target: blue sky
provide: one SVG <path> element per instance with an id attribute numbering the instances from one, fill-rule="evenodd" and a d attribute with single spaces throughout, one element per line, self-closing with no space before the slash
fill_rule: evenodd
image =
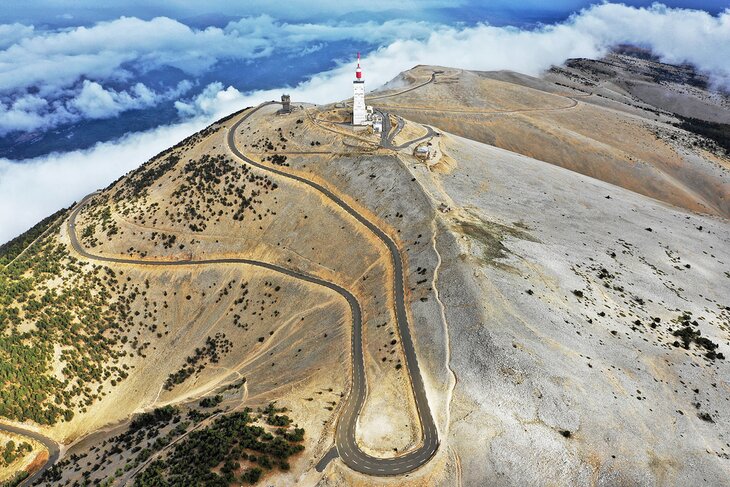
<path id="1" fill-rule="evenodd" d="M 366 12 L 375 13 L 377 18 L 383 18 L 379 13 L 384 13 L 390 18 L 422 18 L 439 21 L 472 18 L 473 12 L 491 13 L 496 19 L 511 18 L 520 24 L 520 18 L 532 21 L 541 15 L 548 16 L 552 21 L 556 16 L 565 16 L 572 12 L 599 2 L 582 0 L 524 0 L 517 2 L 510 0 L 473 1 L 463 0 L 426 0 L 416 1 L 402 0 L 396 3 L 388 0 L 371 0 L 367 2 L 344 2 L 340 0 L 291 0 L 284 2 L 272 2 L 268 0 L 249 0 L 243 1 L 209 0 L 202 2 L 191 2 L 186 0 L 149 2 L 145 0 L 44 0 L 30 2 L 21 0 L 6 0 L 0 15 L 0 22 L 17 22 L 41 24 L 85 23 L 112 19 L 122 16 L 135 16 L 148 19 L 157 16 L 166 16 L 178 19 L 205 16 L 214 19 L 216 15 L 236 17 L 266 13 L 280 19 L 298 21 L 306 20 L 318 22 L 344 18 L 354 14 L 359 18 Z M 728 7 L 728 2 L 720 0 L 664 0 L 663 4 L 672 7 L 702 9 L 715 13 Z M 648 0 L 622 2 L 632 6 L 650 6 L 654 1 Z M 494 19 L 485 18 L 480 20 L 494 23 Z"/>
<path id="2" fill-rule="evenodd" d="M 368 86 L 371 90 L 417 64 L 437 64 L 477 70 L 513 70 L 533 75 L 573 57 L 601 57 L 616 43 L 634 43 L 653 49 L 665 62 L 690 62 L 711 76 L 716 84 L 730 86 L 730 13 L 720 1 L 665 1 L 666 7 L 643 1 L 595 4 L 576 0 L 506 2 L 502 0 L 480 2 L 451 0 L 345 2 L 341 0 L 272 2 L 268 0 L 187 2 L 183 0 L 151 3 L 143 0 L 49 0 L 29 1 L 6 0 L 0 10 L 0 242 L 12 237 L 50 213 L 114 179 L 191 132 L 232 111 L 290 92 L 296 100 L 323 103 L 348 97 L 355 51 L 363 52 Z"/>

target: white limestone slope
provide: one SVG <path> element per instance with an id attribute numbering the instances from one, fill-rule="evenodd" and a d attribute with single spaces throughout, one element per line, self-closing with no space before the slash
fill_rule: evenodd
<path id="1" fill-rule="evenodd" d="M 443 146 L 457 164 L 445 173 L 415 167 L 414 174 L 437 206 L 442 202 L 452 210 L 438 215 L 437 249 L 442 259 L 437 292 L 444 305 L 450 343 L 450 366 L 456 376 L 444 446 L 454 452 L 447 474 L 448 483 L 462 478 L 465 485 L 726 485 L 730 476 L 730 413 L 730 361 L 705 359 L 705 350 L 692 343 L 687 350 L 672 343 L 680 339 L 671 333 L 682 326 L 671 321 L 688 311 L 704 337 L 719 345 L 718 351 L 730 358 L 730 224 L 727 220 L 690 213 L 612 185 L 552 165 L 466 139 L 445 134 Z"/>

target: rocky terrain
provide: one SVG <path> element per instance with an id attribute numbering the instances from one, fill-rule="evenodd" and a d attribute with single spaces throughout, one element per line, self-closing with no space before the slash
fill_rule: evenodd
<path id="1" fill-rule="evenodd" d="M 626 48 L 601 61 L 573 60 L 537 79 L 511 72 L 483 73 L 428 66 L 415 67 L 370 96 L 368 102 L 388 114 L 393 129 L 383 136 L 341 125 L 348 108 L 309 106 L 281 115 L 275 103 L 236 113 L 178 144 L 68 210 L 61 211 L 0 250 L 0 327 L 2 421 L 34 431 L 61 451 L 30 481 L 44 485 L 187 485 L 191 483 L 293 485 L 726 485 L 730 476 L 730 364 L 730 248 L 728 158 L 722 143 L 729 116 L 727 98 L 687 67 L 670 67 Z M 357 386 L 356 311 L 335 289 L 350 292 L 362 311 L 361 344 L 367 394 L 352 439 L 367 456 L 394 461 L 422 449 L 428 439 L 416 385 L 421 378 L 438 437 L 438 449 L 394 476 L 362 473 L 345 458 L 336 433 Z M 402 261 L 408 336 L 397 316 L 396 265 L 385 242 L 368 224 L 377 227 L 395 243 Z M 430 148 L 427 160 L 413 156 L 416 145 Z M 411 336 L 419 368 L 407 358 Z"/>

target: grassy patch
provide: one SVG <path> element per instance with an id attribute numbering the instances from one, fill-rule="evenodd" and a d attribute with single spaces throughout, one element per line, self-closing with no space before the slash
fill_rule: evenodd
<path id="1" fill-rule="evenodd" d="M 536 242 L 536 239 L 524 231 L 519 229 L 503 225 L 493 222 L 476 219 L 474 220 L 462 220 L 456 223 L 456 230 L 460 233 L 470 237 L 478 243 L 482 251 L 481 261 L 487 265 L 509 271 L 515 271 L 514 268 L 499 261 L 507 257 L 510 253 L 509 249 L 504 245 L 504 241 L 507 237 L 511 237 Z"/>

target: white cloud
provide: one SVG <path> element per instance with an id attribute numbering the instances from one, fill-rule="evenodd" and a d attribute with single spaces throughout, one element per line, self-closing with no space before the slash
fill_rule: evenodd
<path id="1" fill-rule="evenodd" d="M 66 99 L 50 101 L 38 95 L 29 94 L 20 96 L 7 105 L 0 101 L 0 135 L 19 130 L 30 131 L 42 129 L 49 129 L 61 124 L 76 122 L 83 119 L 101 119 L 114 117 L 127 110 L 148 108 L 155 106 L 164 101 L 174 100 L 186 93 L 193 87 L 193 83 L 185 79 L 174 87 L 162 92 L 153 91 L 142 83 L 135 84 L 128 90 L 117 91 L 105 88 L 95 81 L 85 80 L 75 95 L 73 90 L 65 90 Z"/>
<path id="2" fill-rule="evenodd" d="M 386 83 L 402 71 L 419 64 L 429 64 L 479 70 L 512 70 L 536 76 L 551 66 L 561 64 L 568 58 L 578 57 L 599 58 L 613 46 L 624 42 L 650 46 L 664 61 L 675 63 L 690 62 L 720 81 L 730 79 L 730 9 L 715 18 L 704 11 L 671 9 L 658 5 L 647 8 L 634 8 L 616 4 L 604 4 L 581 11 L 563 23 L 530 30 L 484 25 L 462 29 L 443 27 L 434 31 L 424 40 L 412 39 L 398 40 L 372 53 L 363 60 L 366 81 L 370 90 Z M 222 116 L 242 106 L 277 98 L 283 91 L 290 92 L 294 100 L 325 103 L 351 96 L 351 82 L 354 65 L 350 62 L 328 72 L 318 74 L 293 88 L 281 88 L 242 93 L 232 87 L 223 88 L 220 83 L 211 84 L 191 102 L 176 102 L 177 110 L 187 115 Z"/>
<path id="3" fill-rule="evenodd" d="M 193 76 L 201 75 L 221 60 L 235 59 L 248 60 L 269 56 L 275 51 L 300 53 L 320 49 L 323 42 L 347 39 L 366 39 L 369 43 L 389 42 L 396 38 L 426 38 L 432 27 L 422 22 L 389 21 L 382 24 L 372 23 L 291 24 L 280 22 L 267 15 L 240 19 L 223 28 L 194 29 L 173 19 L 160 17 L 149 20 L 127 17 L 86 27 L 78 27 L 49 32 L 38 32 L 31 27 L 18 24 L 0 26 L 0 116 L 0 135 L 15 130 L 31 130 L 50 127 L 84 118 L 95 119 L 113 117 L 128 109 L 149 107 L 171 98 L 144 91 L 148 88 L 139 84 L 125 91 L 115 91 L 102 86 L 111 82 L 132 82 L 138 74 L 165 67 L 177 68 Z M 14 107 L 14 99 L 23 96 L 30 88 L 47 102 L 42 111 L 31 112 Z"/>
<path id="4" fill-rule="evenodd" d="M 215 82 L 210 84 L 190 102 L 175 101 L 175 106 L 180 114 L 186 116 L 195 116 L 202 115 L 211 116 L 220 111 L 221 103 L 226 108 L 232 97 L 240 97 L 240 92 L 234 88 L 229 86 L 227 89 L 223 90 L 223 84 L 219 82 Z"/>
<path id="5" fill-rule="evenodd" d="M 137 83 L 128 91 L 118 91 L 103 88 L 98 82 L 84 80 L 80 93 L 68 103 L 67 107 L 76 110 L 81 117 L 90 119 L 111 118 L 126 110 L 146 108 L 154 106 L 165 100 L 175 99 L 192 87 L 192 83 L 188 81 L 180 82 L 177 87 L 164 93 L 158 93 L 151 90 L 142 83 Z"/>
<path id="6" fill-rule="evenodd" d="M 34 32 L 34 26 L 28 26 L 17 23 L 11 24 L 0 24 L 0 49 L 4 49 L 16 43 L 20 40 L 31 36 Z"/>
<path id="7" fill-rule="evenodd" d="M 58 154 L 17 162 L 0 159 L 0 242 L 4 242 L 18 235 L 43 218 L 98 188 L 106 187 L 109 183 L 156 154 L 206 125 L 207 121 L 196 119 L 186 123 L 163 127 L 150 131 L 131 135 L 114 142 L 100 143 L 89 150 Z"/>
<path id="8" fill-rule="evenodd" d="M 535 30 L 521 30 L 513 28 L 482 25 L 465 29 L 444 28 L 436 31 L 425 41 L 411 40 L 397 41 L 371 55 L 366 61 L 367 68 L 378 84 L 388 80 L 398 71 L 417 64 L 431 64 L 479 70 L 513 70 L 528 74 L 536 75 L 553 65 L 560 64 L 570 57 L 600 57 L 616 44 L 629 43 L 650 46 L 665 62 L 676 63 L 689 62 L 720 80 L 728 80 L 730 76 L 730 9 L 716 17 L 702 11 L 681 9 L 671 9 L 658 5 L 647 8 L 634 8 L 619 4 L 602 4 L 582 11 L 561 24 L 545 26 Z"/>
<path id="9" fill-rule="evenodd" d="M 244 18 L 221 28 L 193 29 L 173 19 L 162 17 L 145 20 L 131 17 L 53 32 L 39 32 L 28 26 L 14 24 L 0 25 L 0 91 L 11 92 L 35 85 L 43 90 L 42 96 L 73 86 L 81 79 L 99 82 L 130 77 L 129 66 L 142 71 L 168 66 L 178 68 L 191 75 L 198 75 L 223 59 L 253 59 L 267 56 L 278 50 L 297 52 L 324 42 L 350 39 L 392 46 L 388 53 L 401 49 L 397 54 L 415 59 L 431 59 L 485 69 L 517 69 L 534 72 L 574 54 L 593 55 L 618 42 L 648 43 L 672 62 L 689 60 L 711 71 L 727 71 L 730 29 L 730 14 L 726 12 L 716 17 L 700 10 L 672 9 L 657 5 L 647 8 L 634 8 L 619 4 L 602 4 L 583 11 L 563 23 L 529 31 L 483 25 L 465 29 L 412 21 L 301 23 L 281 22 L 266 14 Z"/>
<path id="10" fill-rule="evenodd" d="M 3 27 L 16 33 L 9 38 L 19 38 L 18 42 L 0 52 L 0 91 L 14 91 L 38 84 L 41 95 L 50 100 L 61 90 L 71 88 L 81 79 L 101 84 L 106 80 L 117 80 L 131 77 L 128 66 L 144 71 L 165 66 L 176 67 L 190 74 L 200 74 L 221 59 L 250 59 L 269 55 L 276 50 L 288 49 L 294 52 L 316 48 L 323 42 L 350 39 L 364 40 L 385 45 L 370 61 L 371 72 L 382 76 L 377 82 L 384 81 L 401 69 L 419 63 L 441 64 L 478 69 L 511 69 L 534 74 L 569 57 L 581 56 L 592 57 L 601 55 L 611 46 L 621 42 L 649 44 L 669 62 L 690 61 L 723 79 L 730 68 L 730 13 L 726 12 L 716 17 L 699 10 L 671 9 L 657 5 L 650 8 L 633 8 L 618 4 L 602 4 L 583 11 L 561 24 L 546 26 L 532 31 L 484 25 L 463 29 L 418 22 L 393 20 L 385 22 L 302 24 L 280 22 L 267 15 L 243 18 L 222 28 L 193 29 L 172 19 L 160 17 L 148 21 L 125 17 L 109 22 L 57 32 L 33 32 L 18 24 Z"/>
<path id="11" fill-rule="evenodd" d="M 0 52 L 0 91 L 12 91 L 39 83 L 50 90 L 56 90 L 74 85 L 82 77 L 94 81 L 128 76 L 125 63 L 135 62 L 135 68 L 143 71 L 165 66 L 174 67 L 193 75 L 200 74 L 222 59 L 253 59 L 270 55 L 275 48 L 298 49 L 303 42 L 357 38 L 370 39 L 374 42 L 412 36 L 426 36 L 430 30 L 427 24 L 397 21 L 390 21 L 383 24 L 367 23 L 354 25 L 346 23 L 314 25 L 281 23 L 266 15 L 242 19 L 223 28 L 210 27 L 202 30 L 193 29 L 171 18 L 159 17 L 147 21 L 130 17 L 124 17 L 108 22 L 101 22 L 91 27 L 78 27 L 58 32 L 38 32 L 33 36 L 15 34 L 19 40 Z"/>
<path id="12" fill-rule="evenodd" d="M 18 99 L 12 104 L 7 106 L 0 102 L 0 135 L 10 130 L 30 130 L 44 124 L 44 120 L 43 116 L 39 114 L 48 105 L 45 99 L 32 95 L 27 95 Z"/>
<path id="13" fill-rule="evenodd" d="M 400 20 L 390 20 L 383 22 L 376 22 L 372 21 L 357 23 L 340 22 L 334 23 L 295 23 L 281 22 L 268 15 L 261 15 L 256 17 L 248 17 L 228 24 L 224 29 L 227 34 L 236 37 L 249 37 L 266 39 L 277 48 L 290 48 L 298 49 L 302 43 L 339 41 L 349 39 L 364 40 L 371 43 L 385 42 L 399 38 L 427 38 L 435 26 L 429 23 Z"/>
<path id="14" fill-rule="evenodd" d="M 117 92 L 105 90 L 101 85 L 93 81 L 85 80 L 81 91 L 78 96 L 68 104 L 76 109 L 83 115 L 89 118 L 106 118 L 111 116 L 115 116 L 122 111 L 123 104 L 128 104 L 131 98 L 126 92 L 122 93 L 126 96 L 122 96 Z"/>

